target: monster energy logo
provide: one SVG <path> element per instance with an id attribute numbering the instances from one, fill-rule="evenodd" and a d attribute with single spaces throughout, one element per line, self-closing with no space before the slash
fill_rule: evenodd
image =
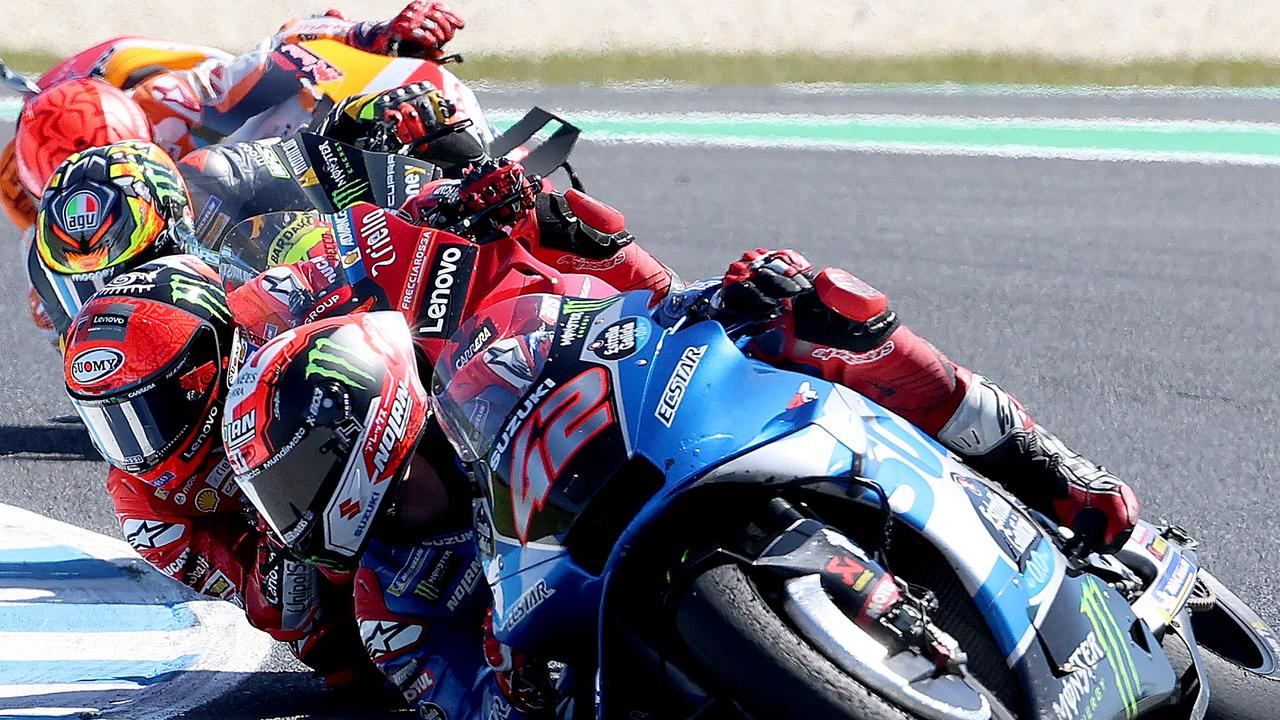
<path id="1" fill-rule="evenodd" d="M 1125 706 L 1125 715 L 1129 720 L 1137 716 L 1138 694 L 1141 688 L 1140 680 L 1125 638 L 1107 604 L 1106 599 L 1097 582 L 1091 580 L 1085 583 L 1081 601 L 1081 610 L 1092 626 L 1114 675 L 1117 689 Z"/>
<path id="2" fill-rule="evenodd" d="M 574 298 L 565 300 L 562 305 L 561 312 L 566 315 L 575 312 L 582 312 L 587 313 L 600 311 L 616 303 L 622 296 L 615 296 L 610 298 L 598 299 L 586 299 Z"/>
<path id="3" fill-rule="evenodd" d="M 231 320 L 231 314 L 225 300 L 225 296 L 221 288 L 207 281 L 176 273 L 170 275 L 169 282 L 173 302 L 185 302 L 203 308 L 216 318 Z"/>
<path id="4" fill-rule="evenodd" d="M 370 183 L 366 180 L 362 180 L 344 185 L 336 190 L 331 195 L 331 199 L 338 208 L 344 208 L 352 204 L 370 187 Z"/>
<path id="5" fill-rule="evenodd" d="M 327 337 L 317 339 L 309 351 L 307 357 L 308 362 L 304 370 L 304 378 L 316 377 L 333 379 L 348 385 L 372 390 L 376 379 L 367 372 L 356 365 L 354 354 L 349 348 Z"/>

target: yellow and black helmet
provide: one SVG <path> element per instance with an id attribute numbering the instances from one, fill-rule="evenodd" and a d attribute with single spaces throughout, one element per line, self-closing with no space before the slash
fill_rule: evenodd
<path id="1" fill-rule="evenodd" d="M 42 197 L 36 228 L 36 254 L 47 270 L 60 275 L 104 280 L 154 258 L 182 251 L 194 243 L 193 222 L 186 185 L 173 160 L 164 150 L 149 142 L 125 141 L 74 153 L 55 170 Z"/>

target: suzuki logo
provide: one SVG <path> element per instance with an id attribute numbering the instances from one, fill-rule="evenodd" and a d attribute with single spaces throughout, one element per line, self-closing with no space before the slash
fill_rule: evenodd
<path id="1" fill-rule="evenodd" d="M 358 500 L 348 499 L 343 501 L 339 505 L 340 515 L 345 519 L 350 520 L 357 516 L 361 511 L 361 505 Z"/>

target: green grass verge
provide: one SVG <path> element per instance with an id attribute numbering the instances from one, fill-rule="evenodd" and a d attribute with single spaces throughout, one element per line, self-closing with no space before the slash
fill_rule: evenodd
<path id="1" fill-rule="evenodd" d="M 470 57 L 455 70 L 460 77 L 505 82 L 537 82 L 563 84 L 665 79 L 698 83 L 740 85 L 810 82 L 879 83 L 909 83 L 934 82 L 1069 85 L 1280 86 L 1280 63 L 1222 60 L 1195 62 L 1140 62 L 1112 65 L 1064 62 L 1037 58 L 994 56 L 955 56 L 891 59 L 865 59 L 815 56 L 810 54 L 778 55 L 753 54 L 733 55 L 685 54 L 654 55 L 618 53 L 594 56 L 555 55 L 544 58 L 509 59 L 491 56 Z"/>
<path id="2" fill-rule="evenodd" d="M 468 56 L 465 63 L 453 67 L 459 76 L 473 80 L 559 84 L 596 83 L 627 81 L 669 80 L 708 84 L 749 85 L 803 82 L 891 83 L 933 82 L 1127 86 L 1134 85 L 1280 87 L 1280 63 L 1242 60 L 1176 61 L 1145 61 L 1110 65 L 1070 62 L 1024 57 L 963 55 L 896 59 L 865 59 L 797 54 L 763 54 L 719 55 L 695 53 L 648 54 L 636 53 L 612 53 L 597 55 L 555 55 L 539 58 L 514 58 L 484 55 Z M 0 52 L 10 67 L 25 72 L 37 72 L 50 66 L 58 57 L 43 52 Z"/>
<path id="3" fill-rule="evenodd" d="M 26 51 L 0 51 L 0 57 L 11 69 L 24 73 L 38 73 L 50 67 L 59 60 L 60 56 L 47 53 Z"/>

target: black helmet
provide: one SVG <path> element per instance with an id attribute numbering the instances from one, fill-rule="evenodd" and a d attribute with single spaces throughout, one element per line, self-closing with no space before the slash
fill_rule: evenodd
<path id="1" fill-rule="evenodd" d="M 419 378 L 411 333 L 403 317 L 396 312 L 374 312 L 332 318 L 304 325 L 273 338 L 249 357 L 228 394 L 222 428 L 225 448 L 240 485 L 270 526 L 296 556 L 337 569 L 354 567 L 394 481 L 402 476 L 425 429 L 429 412 L 426 393 Z"/>

